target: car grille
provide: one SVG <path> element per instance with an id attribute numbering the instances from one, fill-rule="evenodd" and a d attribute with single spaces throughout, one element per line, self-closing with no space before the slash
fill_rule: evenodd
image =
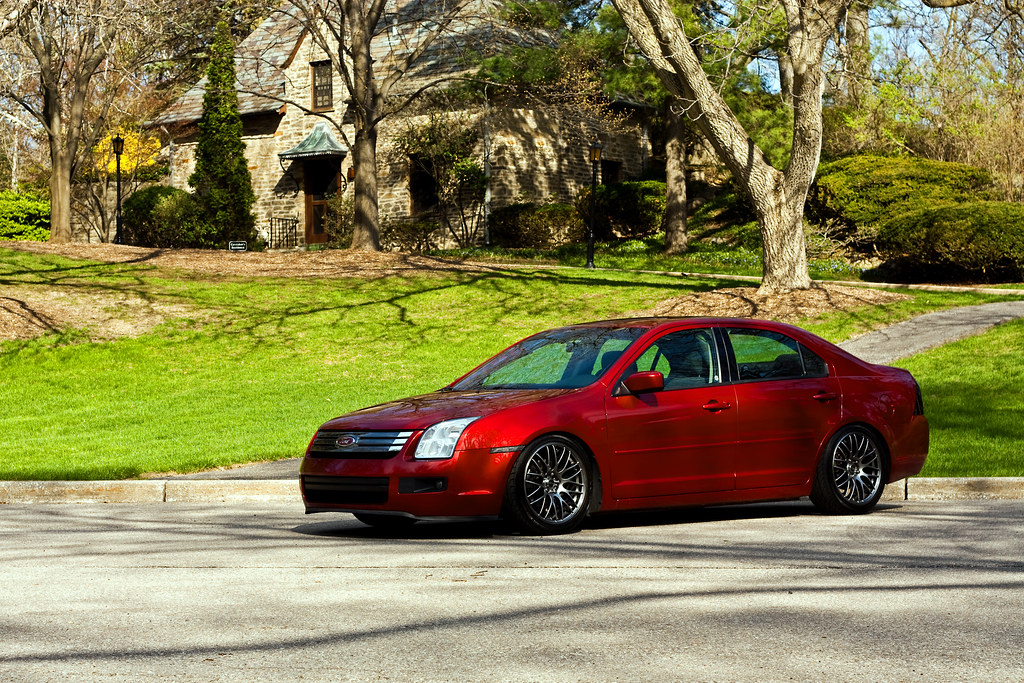
<path id="1" fill-rule="evenodd" d="M 387 502 L 389 481 L 387 477 L 341 477 L 304 475 L 301 480 L 307 503 L 317 504 L 382 504 Z"/>
<path id="2" fill-rule="evenodd" d="M 413 431 L 365 431 L 361 432 L 333 430 L 322 430 L 317 433 L 308 454 L 312 458 L 350 459 L 388 459 L 398 454 L 412 435 Z M 354 440 L 348 445 L 339 445 L 339 440 Z"/>

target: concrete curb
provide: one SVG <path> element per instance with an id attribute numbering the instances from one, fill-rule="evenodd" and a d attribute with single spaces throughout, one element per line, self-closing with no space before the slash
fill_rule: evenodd
<path id="1" fill-rule="evenodd" d="M 72 481 L 0 481 L 0 504 L 59 504 L 64 503 L 121 504 L 186 503 L 227 504 L 243 502 L 300 502 L 298 479 L 270 480 L 177 480 Z M 888 484 L 883 494 L 882 501 L 949 500 L 1024 500 L 1024 477 L 1001 478 L 913 478 Z"/>
<path id="2" fill-rule="evenodd" d="M 250 502 L 296 502 L 300 500 L 298 479 L 283 480 L 135 480 L 113 481 L 0 481 L 0 504 L 67 503 L 129 503 L 136 504 L 159 503 L 227 503 Z"/>

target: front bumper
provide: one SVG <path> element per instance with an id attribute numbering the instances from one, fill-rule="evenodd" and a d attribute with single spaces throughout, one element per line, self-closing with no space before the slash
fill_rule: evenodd
<path id="1" fill-rule="evenodd" d="M 462 517 L 491 517 L 500 513 L 508 470 L 515 453 L 491 453 L 489 449 L 459 450 L 449 460 L 414 460 L 408 454 L 413 449 L 409 448 L 394 457 L 384 460 L 341 459 L 305 456 L 300 469 L 300 485 L 306 512 L 376 512 L 400 514 L 417 518 Z"/>

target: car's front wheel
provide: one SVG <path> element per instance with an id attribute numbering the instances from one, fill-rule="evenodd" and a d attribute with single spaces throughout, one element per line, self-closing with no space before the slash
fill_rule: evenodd
<path id="1" fill-rule="evenodd" d="M 506 487 L 505 514 L 524 532 L 544 535 L 569 533 L 578 529 L 586 517 L 592 494 L 592 478 L 588 459 L 581 446 L 573 440 L 556 434 L 539 438 L 525 449 L 514 465 Z"/>
<path id="2" fill-rule="evenodd" d="M 881 497 L 887 472 L 885 450 L 881 441 L 874 433 L 863 427 L 854 426 L 842 429 L 832 437 L 820 459 L 810 497 L 816 507 L 830 514 L 854 514 L 867 512 L 875 506 Z"/>

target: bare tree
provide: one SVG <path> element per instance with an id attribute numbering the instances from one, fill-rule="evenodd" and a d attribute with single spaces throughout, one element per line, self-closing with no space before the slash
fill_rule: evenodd
<path id="1" fill-rule="evenodd" d="M 488 23 L 487 3 L 480 0 L 412 0 L 398 4 L 382 0 L 294 0 L 277 11 L 292 13 L 303 22 L 307 34 L 331 61 L 334 72 L 340 76 L 346 90 L 344 116 L 336 118 L 320 113 L 332 122 L 351 150 L 355 169 L 353 249 L 380 250 L 377 180 L 377 148 L 378 126 L 385 118 L 403 110 L 425 92 L 439 87 L 463 74 L 467 66 L 459 64 L 459 54 L 473 45 L 484 42 Z M 353 139 L 349 139 L 341 124 L 350 118 L 354 129 Z M 309 112 L 308 103 L 287 100 L 289 104 Z"/>
<path id="2" fill-rule="evenodd" d="M 45 133 L 50 158 L 51 241 L 64 242 L 71 240 L 71 183 L 82 158 L 106 132 L 104 125 L 112 104 L 123 92 L 123 85 L 140 77 L 143 65 L 152 58 L 163 40 L 163 26 L 174 17 L 177 21 L 185 11 L 182 3 L 171 4 L 165 0 L 48 0 L 37 3 L 21 3 L 17 10 L 4 13 L 10 32 L 0 48 L 0 95 L 15 102 L 32 116 Z M 37 86 L 26 90 L 21 83 L 33 80 Z"/>

